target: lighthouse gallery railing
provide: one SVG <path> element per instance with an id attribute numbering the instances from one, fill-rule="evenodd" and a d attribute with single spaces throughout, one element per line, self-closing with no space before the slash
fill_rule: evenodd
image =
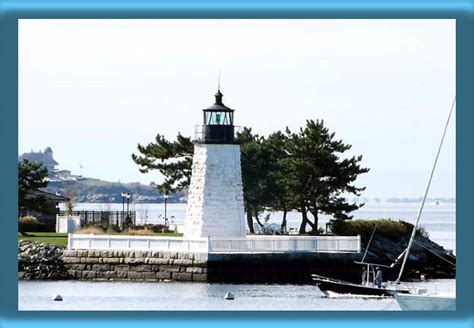
<path id="1" fill-rule="evenodd" d="M 249 236 L 245 238 L 202 238 L 190 240 L 178 237 L 138 236 L 96 235 L 68 234 L 68 249 L 123 250 L 177 251 L 188 252 L 225 253 L 277 253 L 308 252 L 339 253 L 356 253 L 360 252 L 360 236 Z"/>

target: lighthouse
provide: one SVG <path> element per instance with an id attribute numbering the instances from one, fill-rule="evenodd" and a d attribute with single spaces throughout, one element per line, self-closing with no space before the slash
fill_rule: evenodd
<path id="1" fill-rule="evenodd" d="M 215 95 L 215 102 L 210 107 L 203 109 L 203 124 L 196 126 L 194 144 L 194 151 L 191 180 L 189 189 L 184 234 L 184 239 L 193 239 L 206 237 L 221 238 L 241 238 L 246 236 L 240 157 L 240 144 L 235 136 L 236 128 L 234 124 L 234 110 L 224 105 L 223 96 L 219 89 Z"/>

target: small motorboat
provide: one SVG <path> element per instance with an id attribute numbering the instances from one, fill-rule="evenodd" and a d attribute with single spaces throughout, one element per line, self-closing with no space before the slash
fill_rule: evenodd
<path id="1" fill-rule="evenodd" d="M 366 266 L 362 278 L 362 282 L 359 284 L 350 282 L 327 277 L 315 274 L 311 275 L 312 279 L 324 295 L 328 296 L 332 296 L 331 293 L 344 294 L 363 296 L 388 297 L 393 297 L 396 293 L 404 294 L 408 294 L 410 293 L 409 289 L 405 288 L 398 284 L 383 285 L 379 288 L 375 282 L 376 274 L 375 269 L 379 269 L 379 267 L 384 267 L 390 269 L 394 268 L 398 261 L 405 253 L 404 251 L 390 266 L 380 264 L 368 263 L 364 261 L 366 257 L 368 249 L 371 243 L 376 230 L 375 226 L 364 255 L 361 262 L 354 261 L 355 264 Z"/>
<path id="2" fill-rule="evenodd" d="M 323 294 L 330 297 L 330 293 L 345 294 L 371 296 L 393 297 L 396 294 L 408 294 L 410 290 L 400 287 L 402 286 L 395 286 L 383 287 L 379 288 L 375 286 L 371 286 L 370 284 L 358 284 L 326 277 L 314 274 L 312 274 L 312 278 L 316 284 Z"/>

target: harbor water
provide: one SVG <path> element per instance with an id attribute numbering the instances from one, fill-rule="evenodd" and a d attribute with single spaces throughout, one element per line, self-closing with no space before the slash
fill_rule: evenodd
<path id="1" fill-rule="evenodd" d="M 72 281 L 42 282 L 34 281 L 19 281 L 19 310 L 85 310 L 89 311 L 102 310 L 120 311 L 125 310 L 150 311 L 198 310 L 217 311 L 221 310 L 264 311 L 330 311 L 334 310 L 345 311 L 399 311 L 400 309 L 394 298 L 364 298 L 353 295 L 344 295 L 325 297 L 315 285 L 247 285 L 165 282 L 142 283 L 138 282 L 94 282 Z M 430 291 L 442 293 L 455 291 L 455 280 L 432 280 L 434 281 L 409 284 L 410 289 L 426 288 Z M 224 300 L 224 295 L 228 290 L 235 296 L 235 300 Z M 62 302 L 53 301 L 52 296 L 59 294 L 64 298 Z"/>

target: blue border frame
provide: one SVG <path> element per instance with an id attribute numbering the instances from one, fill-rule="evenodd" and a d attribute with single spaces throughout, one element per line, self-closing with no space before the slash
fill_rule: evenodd
<path id="1" fill-rule="evenodd" d="M 133 325 L 160 325 L 207 327 L 254 325 L 263 325 L 277 328 L 295 324 L 302 327 L 318 325 L 342 327 L 348 325 L 367 328 L 383 326 L 387 328 L 403 325 L 434 328 L 441 327 L 474 327 L 473 312 L 473 242 L 474 158 L 473 74 L 473 43 L 474 37 L 473 0 L 457 0 L 381 1 L 367 0 L 301 1 L 293 3 L 289 1 L 238 1 L 228 2 L 206 1 L 145 1 L 134 3 L 130 0 L 97 2 L 93 1 L 72 2 L 60 1 L 21 1 L 3 0 L 0 4 L 0 146 L 2 156 L 0 162 L 0 209 L 2 224 L 0 244 L 2 248 L 2 265 L 0 271 L 0 327 L 55 327 L 91 325 L 126 327 Z M 292 18 L 296 19 L 313 18 L 415 18 L 419 19 L 442 18 L 456 19 L 456 36 L 457 132 L 457 156 L 456 160 L 457 178 L 457 252 L 458 259 L 457 282 L 457 312 L 419 313 L 398 312 L 175 312 L 17 312 L 17 227 L 15 218 L 17 213 L 18 103 L 18 20 L 22 18 L 132 18 L 136 19 L 167 18 Z"/>

